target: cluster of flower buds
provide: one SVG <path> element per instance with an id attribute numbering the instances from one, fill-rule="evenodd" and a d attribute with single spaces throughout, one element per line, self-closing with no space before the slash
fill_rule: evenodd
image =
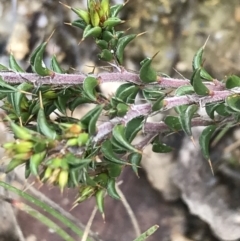
<path id="1" fill-rule="evenodd" d="M 67 140 L 66 145 L 66 146 L 70 147 L 71 146 L 80 146 L 78 147 L 84 146 L 86 145 L 89 139 L 89 134 L 85 132 L 83 125 L 79 124 L 73 124 L 63 123 L 62 122 L 61 127 L 64 127 L 63 134 L 63 136 L 61 136 Z"/>
<path id="2" fill-rule="evenodd" d="M 125 48 L 134 38 L 138 36 L 137 34 L 133 34 L 125 35 L 125 31 L 116 31 L 114 27 L 125 22 L 118 17 L 120 10 L 125 6 L 127 2 L 110 6 L 109 0 L 87 0 L 88 6 L 87 10 L 76 8 L 63 4 L 66 7 L 70 9 L 77 14 L 79 18 L 68 25 L 77 27 L 83 30 L 83 36 L 81 41 L 88 37 L 93 37 L 101 51 L 98 56 L 100 60 L 107 61 L 116 60 L 121 66 L 123 62 L 123 53 Z"/>
<path id="3" fill-rule="evenodd" d="M 10 120 L 10 122 L 12 131 L 17 139 L 14 141 L 3 144 L 3 148 L 6 150 L 7 154 L 11 159 L 11 160 L 7 167 L 6 171 L 9 172 L 13 170 L 18 166 L 25 163 L 26 167 L 26 170 L 25 174 L 27 178 L 31 174 L 38 176 L 39 174 L 39 166 L 44 160 L 47 154 L 47 150 L 53 148 L 57 145 L 57 141 L 45 138 L 44 138 L 38 133 L 30 130 L 24 127 L 19 126 Z"/>
<path id="4" fill-rule="evenodd" d="M 84 151 L 78 156 L 71 153 L 68 149 L 70 147 L 82 147 L 86 145 L 89 139 L 89 134 L 85 132 L 82 125 L 73 123 L 74 124 L 63 123 L 59 125 L 62 130 L 62 134 L 58 136 L 55 140 L 50 138 L 43 138 L 43 136 L 37 132 L 28 129 L 22 126 L 15 124 L 12 120 L 8 119 L 12 130 L 16 138 L 15 141 L 3 144 L 3 147 L 6 151 L 6 153 L 11 159 L 6 169 L 6 172 L 10 172 L 20 165 L 25 163 L 25 174 L 26 178 L 31 174 L 37 177 L 41 180 L 50 184 L 58 185 L 62 191 L 65 186 L 73 186 L 72 181 L 76 186 L 80 183 L 77 181 L 73 181 L 69 177 L 70 169 L 71 167 L 76 168 L 76 165 L 81 164 L 89 164 L 93 159 L 88 159 L 84 161 Z M 59 148 L 61 149 L 59 153 Z"/>

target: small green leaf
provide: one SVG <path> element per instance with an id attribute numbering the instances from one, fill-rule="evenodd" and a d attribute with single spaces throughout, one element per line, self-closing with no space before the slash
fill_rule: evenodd
<path id="1" fill-rule="evenodd" d="M 136 85 L 130 84 L 132 85 L 124 89 L 123 88 L 120 94 L 119 92 L 117 96 L 116 94 L 116 97 L 124 102 L 126 102 L 129 96 L 131 95 L 131 96 L 134 100 L 139 90 L 139 87 L 135 86 Z"/>
<path id="2" fill-rule="evenodd" d="M 138 169 L 140 166 L 141 161 L 142 159 L 142 155 L 139 153 L 134 153 L 136 152 L 132 153 L 128 156 L 128 159 L 132 167 L 132 169 L 137 176 L 139 177 L 138 173 Z"/>
<path id="3" fill-rule="evenodd" d="M 37 153 L 44 152 L 42 151 L 46 150 L 46 148 L 48 144 L 48 142 L 37 140 L 39 141 L 35 143 L 34 148 L 34 152 Z"/>
<path id="4" fill-rule="evenodd" d="M 104 28 L 108 27 L 110 28 L 114 27 L 119 24 L 123 22 L 120 18 L 116 17 L 112 17 L 108 18 L 105 22 L 104 20 L 103 26 Z"/>
<path id="5" fill-rule="evenodd" d="M 113 17 L 117 17 L 118 14 L 121 10 L 125 4 L 125 3 L 121 4 L 117 4 L 110 7 L 110 16 Z"/>
<path id="6" fill-rule="evenodd" d="M 108 42 L 104 40 L 100 39 L 96 39 L 96 41 L 95 41 L 97 45 L 101 50 L 108 49 Z"/>
<path id="7" fill-rule="evenodd" d="M 142 82 L 145 83 L 151 83 L 157 81 L 157 72 L 153 69 L 151 65 L 152 61 L 157 54 L 157 52 L 152 58 L 148 58 L 144 59 L 141 63 L 142 64 L 139 75 Z"/>
<path id="8" fill-rule="evenodd" d="M 172 151 L 172 148 L 164 143 L 162 143 L 159 139 L 159 137 L 156 137 L 153 142 L 152 145 L 152 151 L 156 153 L 167 153 Z"/>
<path id="9" fill-rule="evenodd" d="M 158 225 L 154 225 L 145 232 L 141 234 L 141 235 L 137 238 L 132 241 L 144 241 L 155 232 L 156 232 L 156 231 L 159 227 Z"/>
<path id="10" fill-rule="evenodd" d="M 88 128 L 88 132 L 90 135 L 94 135 L 96 133 L 97 129 L 97 128 L 96 124 L 99 117 L 103 109 L 103 105 L 100 105 L 100 106 L 92 116 L 89 122 Z"/>
<path id="11" fill-rule="evenodd" d="M 226 102 L 229 107 L 235 111 L 238 112 L 240 111 L 240 95 L 236 94 L 229 96 L 226 98 Z"/>
<path id="12" fill-rule="evenodd" d="M 33 70 L 35 72 L 34 66 L 34 62 L 37 54 L 41 48 L 43 44 L 40 44 L 37 48 L 33 50 L 32 54 L 30 56 L 30 63 Z"/>
<path id="13" fill-rule="evenodd" d="M 129 108 L 129 106 L 128 105 L 123 103 L 119 103 L 116 107 L 117 111 L 117 116 L 122 117 L 128 112 Z"/>
<path id="14" fill-rule="evenodd" d="M 76 13 L 81 19 L 82 20 L 86 23 L 84 24 L 88 24 L 90 23 L 90 19 L 89 12 L 81 9 L 77 8 L 70 7 L 72 11 Z"/>
<path id="15" fill-rule="evenodd" d="M 83 30 L 85 29 L 87 25 L 84 20 L 80 19 L 78 19 L 69 24 L 71 26 L 73 26 L 79 28 Z"/>
<path id="16" fill-rule="evenodd" d="M 24 172 L 25 176 L 24 174 L 26 180 L 27 179 L 28 179 L 31 173 L 30 167 L 30 163 L 28 162 L 26 162 L 25 167 L 25 174 Z"/>
<path id="17" fill-rule="evenodd" d="M 172 116 L 166 116 L 164 120 L 164 122 L 169 128 L 170 129 L 173 131 L 178 131 L 182 129 L 182 127 L 178 117 Z"/>
<path id="18" fill-rule="evenodd" d="M 123 92 L 130 87 L 134 86 L 134 84 L 130 83 L 125 83 L 121 85 L 120 85 L 116 91 L 115 95 L 116 99 L 117 97 L 118 99 L 121 94 Z"/>
<path id="19" fill-rule="evenodd" d="M 194 93 L 194 90 L 192 86 L 182 86 L 178 88 L 175 92 L 175 96 L 179 96 L 190 95 Z M 189 105 L 180 105 L 182 106 L 178 106 L 174 108 L 177 113 L 180 114 L 186 111 L 186 110 L 188 106 Z"/>
<path id="20" fill-rule="evenodd" d="M 183 113 L 179 116 L 179 120 L 181 124 L 183 130 L 188 136 L 192 136 L 191 123 L 191 121 L 194 115 L 197 111 L 198 110 L 198 106 L 196 105 L 189 105 L 185 113 Z"/>
<path id="21" fill-rule="evenodd" d="M 80 123 L 81 123 L 86 126 L 88 126 L 90 122 L 90 121 L 95 114 L 96 113 L 100 112 L 100 109 L 102 112 L 103 106 L 101 105 L 96 105 L 96 107 L 95 107 L 87 113 L 81 118 Z"/>
<path id="22" fill-rule="evenodd" d="M 135 38 L 138 36 L 135 34 L 129 34 L 131 35 L 124 36 L 120 38 L 119 39 L 117 45 L 115 54 L 118 61 L 121 66 L 123 63 L 123 56 L 125 47 Z"/>
<path id="23" fill-rule="evenodd" d="M 47 137 L 52 139 L 56 139 L 56 131 L 51 128 L 48 123 L 46 119 L 46 117 L 43 109 L 41 107 L 38 112 L 38 113 L 37 119 L 38 127 L 41 133 L 45 135 Z"/>
<path id="24" fill-rule="evenodd" d="M 38 170 L 38 168 L 41 163 L 44 159 L 46 155 L 47 152 L 45 151 L 43 151 L 39 153 L 34 153 L 31 157 L 29 162 L 30 166 L 29 165 L 32 174 L 36 176 L 38 176 L 39 175 Z"/>
<path id="25" fill-rule="evenodd" d="M 137 152 L 139 152 L 139 150 L 138 150 L 132 146 L 126 138 L 125 133 L 125 127 L 122 125 L 117 125 L 113 128 L 112 133 L 113 137 L 115 138 L 117 142 L 119 142 L 120 145 L 126 147 L 124 148 L 130 151 Z"/>
<path id="26" fill-rule="evenodd" d="M 226 116 L 225 117 L 230 115 L 227 110 L 225 103 L 220 103 L 222 104 L 218 104 L 216 108 L 216 112 L 220 115 L 222 116 Z"/>
<path id="27" fill-rule="evenodd" d="M 88 98 L 80 96 L 78 98 L 77 96 L 74 100 L 73 98 L 73 101 L 68 104 L 68 106 L 70 110 L 71 111 L 73 112 L 76 108 L 82 104 L 89 103 L 91 102 Z"/>
<path id="28" fill-rule="evenodd" d="M 75 160 L 73 159 L 70 161 L 67 162 L 71 164 L 71 170 L 75 170 L 74 171 L 85 168 L 92 162 L 94 161 L 91 159 L 85 159 L 75 158 Z"/>
<path id="29" fill-rule="evenodd" d="M 111 51 L 107 49 L 103 49 L 99 55 L 98 53 L 98 58 L 101 60 L 110 62 L 113 58 L 113 55 Z"/>
<path id="30" fill-rule="evenodd" d="M 210 90 L 204 85 L 201 79 L 201 68 L 199 68 L 195 70 L 193 74 L 191 79 L 191 83 L 193 86 L 195 93 L 199 95 L 205 96 L 210 94 Z"/>
<path id="31" fill-rule="evenodd" d="M 192 66 L 194 71 L 199 68 L 201 67 L 203 61 L 202 60 L 204 50 L 205 46 L 205 45 L 199 49 L 195 55 L 193 59 Z"/>
<path id="32" fill-rule="evenodd" d="M 166 93 L 157 90 L 151 89 L 145 89 L 145 87 L 142 91 L 144 98 L 151 101 L 155 101 L 159 98 L 166 95 L 164 94 Z"/>
<path id="33" fill-rule="evenodd" d="M 68 99 L 66 95 L 65 97 L 64 95 L 62 96 L 58 96 L 57 100 L 54 101 L 54 105 L 56 106 L 59 111 L 65 115 L 67 115 L 66 110 L 68 109 L 66 108 Z"/>
<path id="34" fill-rule="evenodd" d="M 180 86 L 175 92 L 175 96 L 181 96 L 191 94 L 195 93 L 194 92 L 194 90 L 192 86 Z"/>
<path id="35" fill-rule="evenodd" d="M 26 162 L 26 160 L 18 159 L 12 159 L 9 163 L 6 168 L 6 172 L 5 170 L 6 173 L 10 172 L 20 165 Z"/>
<path id="36" fill-rule="evenodd" d="M 116 107 L 119 103 L 122 103 L 122 101 L 114 96 L 112 96 L 111 100 L 110 98 L 110 103 L 111 107 L 115 108 L 112 110 L 115 110 L 115 113 L 116 111 L 115 109 Z"/>
<path id="37" fill-rule="evenodd" d="M 104 196 L 105 190 L 103 189 L 101 189 L 97 191 L 95 195 L 96 199 L 96 203 L 97 207 L 100 212 L 100 213 L 104 214 Z"/>
<path id="38" fill-rule="evenodd" d="M 161 110 L 164 105 L 164 99 L 165 95 L 160 97 L 159 97 L 156 102 L 152 105 L 152 110 L 153 112 Z"/>
<path id="39" fill-rule="evenodd" d="M 153 143 L 152 147 L 152 151 L 156 153 L 167 153 L 172 151 L 172 148 L 163 143 Z"/>
<path id="40" fill-rule="evenodd" d="M 51 76 L 53 74 L 52 70 L 49 69 L 44 66 L 43 65 L 43 55 L 47 45 L 47 42 L 45 42 L 39 46 L 42 46 L 36 49 L 37 50 L 34 56 L 33 55 L 34 60 L 34 64 L 33 67 L 35 68 L 33 68 L 35 72 L 41 76 Z"/>
<path id="41" fill-rule="evenodd" d="M 226 87 L 227 89 L 231 89 L 237 87 L 239 87 L 240 85 L 240 79 L 239 77 L 235 75 L 232 75 L 228 77 L 226 81 Z"/>
<path id="42" fill-rule="evenodd" d="M 218 105 L 219 104 L 207 103 L 205 107 L 206 112 L 210 118 L 214 120 L 215 116 L 214 118 L 214 113 Z"/>
<path id="43" fill-rule="evenodd" d="M 54 72 L 62 74 L 64 73 L 63 69 L 62 69 L 57 60 L 55 55 L 54 55 L 51 60 L 51 67 Z"/>
<path id="44" fill-rule="evenodd" d="M 115 199 L 119 200 L 120 198 L 119 194 L 117 192 L 116 187 L 115 178 L 109 178 L 107 188 L 107 192 L 109 196 Z"/>
<path id="45" fill-rule="evenodd" d="M 108 173 L 100 173 L 99 175 L 95 176 L 93 180 L 98 184 L 105 188 L 107 187 L 107 185 L 109 177 L 107 174 Z"/>
<path id="46" fill-rule="evenodd" d="M 34 137 L 29 129 L 25 128 L 27 127 L 20 126 L 13 122 L 9 117 L 10 116 L 7 116 L 7 120 L 9 121 L 11 126 L 11 130 L 15 136 L 16 137 L 23 140 L 32 140 Z"/>
<path id="47" fill-rule="evenodd" d="M 98 86 L 98 82 L 97 78 L 90 76 L 89 76 L 85 78 L 83 84 L 83 89 L 85 92 L 88 98 L 89 97 L 92 101 L 96 101 L 97 97 L 96 99 L 96 92 L 95 88 Z"/>
<path id="48" fill-rule="evenodd" d="M 113 148 L 114 152 L 118 154 L 125 154 L 128 149 L 126 149 L 126 147 L 122 145 L 112 136 L 111 139 L 110 138 Z"/>
<path id="49" fill-rule="evenodd" d="M 104 30 L 102 34 L 102 39 L 106 41 L 107 42 L 112 41 L 110 40 L 114 38 L 114 37 L 113 33 L 111 31 L 105 30 Z"/>
<path id="50" fill-rule="evenodd" d="M 118 177 L 121 173 L 122 171 L 122 165 L 117 164 L 113 163 L 108 163 L 107 168 L 109 176 L 109 177 L 114 178 Z"/>
<path id="51" fill-rule="evenodd" d="M 24 97 L 26 102 L 28 100 L 22 92 L 23 91 L 27 91 L 31 89 L 32 87 L 32 85 L 26 82 L 24 82 L 17 87 L 18 91 L 19 92 L 13 93 L 11 93 L 10 102 L 12 105 L 15 112 L 18 117 L 20 117 L 22 113 L 21 104 L 21 102 L 22 104 Z"/>
<path id="52" fill-rule="evenodd" d="M 236 111 L 231 108 L 232 107 L 226 106 L 226 110 L 228 113 L 233 115 L 234 116 L 239 114 L 237 113 L 236 112 Z M 238 122 L 238 121 L 237 120 L 237 122 Z"/>
<path id="53" fill-rule="evenodd" d="M 209 146 L 211 138 L 213 134 L 217 127 L 216 125 L 211 125 L 207 127 L 206 127 L 201 134 L 199 138 L 199 142 L 201 150 L 203 155 L 208 161 L 212 171 L 213 173 L 213 171 L 210 159 L 209 150 Z"/>
<path id="54" fill-rule="evenodd" d="M 91 25 L 89 25 L 84 29 L 83 36 L 82 40 L 86 39 L 88 37 L 98 38 L 102 31 L 102 28 L 98 26 L 91 27 L 93 26 Z"/>
<path id="55" fill-rule="evenodd" d="M 143 125 L 144 116 L 139 116 L 135 118 L 134 118 L 131 120 L 126 124 L 125 133 L 126 140 L 130 143 L 131 143 L 136 136 L 138 132 L 142 129 Z"/>
<path id="56" fill-rule="evenodd" d="M 104 156 L 110 161 L 116 164 L 125 165 L 127 164 L 125 163 L 127 162 L 123 161 L 116 156 L 113 151 L 111 141 L 109 140 L 107 140 L 103 142 L 101 146 L 101 151 Z"/>
<path id="57" fill-rule="evenodd" d="M 19 65 L 15 59 L 12 53 L 10 55 L 9 61 L 9 65 L 10 69 L 16 72 L 24 73 L 25 72 Z"/>
<path id="58" fill-rule="evenodd" d="M 69 174 L 69 184 L 71 183 L 72 186 L 69 187 L 77 187 L 79 184 L 79 170 L 77 169 L 70 169 Z"/>
<path id="59" fill-rule="evenodd" d="M 195 55 L 193 61 L 193 69 L 194 71 L 198 69 L 199 68 L 201 68 L 200 73 L 200 74 L 202 78 L 207 80 L 212 81 L 213 79 L 206 71 L 206 70 L 202 68 L 203 60 L 202 61 L 203 56 L 203 52 L 204 52 L 205 45 L 202 47 L 201 47 Z"/>
<path id="60" fill-rule="evenodd" d="M 1 64 L 0 65 L 0 71 L 10 71 L 8 70 L 10 69 L 5 66 Z"/>

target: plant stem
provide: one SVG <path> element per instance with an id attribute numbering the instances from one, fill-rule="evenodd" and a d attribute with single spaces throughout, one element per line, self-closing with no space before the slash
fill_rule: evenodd
<path id="1" fill-rule="evenodd" d="M 13 84 L 21 83 L 26 82 L 30 82 L 35 84 L 60 85 L 73 85 L 82 84 L 87 75 L 83 74 L 63 74 L 55 73 L 53 77 L 49 76 L 42 77 L 34 73 L 19 73 L 8 71 L 10 72 L 0 72 L 0 75 L 5 82 Z M 140 78 L 138 73 L 134 73 L 124 70 L 121 72 L 114 72 L 108 73 L 110 72 L 101 73 L 97 75 L 91 75 L 97 77 L 100 83 L 119 82 L 128 82 L 143 86 L 149 85 L 142 82 Z M 159 76 L 157 82 L 151 84 L 151 86 L 157 86 L 160 88 L 177 88 L 186 85 L 190 85 L 190 81 L 187 79 L 180 79 L 164 77 Z M 225 88 L 223 84 L 216 80 L 213 82 L 206 82 L 204 83 L 209 89 L 214 90 L 222 90 Z"/>

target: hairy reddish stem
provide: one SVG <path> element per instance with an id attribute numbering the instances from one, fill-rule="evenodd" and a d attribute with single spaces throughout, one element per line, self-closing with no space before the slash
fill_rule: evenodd
<path id="1" fill-rule="evenodd" d="M 0 75 L 5 82 L 14 84 L 26 82 L 27 81 L 35 84 L 68 85 L 73 85 L 82 84 L 87 75 L 83 74 L 62 74 L 56 73 L 52 76 L 47 76 L 43 77 L 33 73 L 19 73 L 8 71 L 10 72 L 0 72 Z M 139 85 L 150 85 L 143 83 L 140 79 L 139 74 L 123 70 L 122 72 L 101 73 L 97 75 L 92 75 L 98 78 L 100 83 L 117 82 L 130 82 Z M 177 88 L 184 85 L 190 85 L 190 81 L 186 79 L 178 79 L 163 77 L 159 76 L 157 82 L 150 84 L 156 86 L 163 88 Z M 205 83 L 210 90 L 224 90 L 224 85 L 217 81 L 213 82 L 207 82 Z"/>
<path id="2" fill-rule="evenodd" d="M 195 94 L 182 96 L 165 97 L 164 102 L 164 107 L 159 111 L 164 111 L 180 105 L 188 104 L 197 104 L 201 107 L 208 103 L 224 101 L 229 96 L 237 92 L 239 90 L 226 90 L 225 85 L 215 79 L 213 82 L 205 82 L 205 84 L 211 91 L 211 96 L 200 96 Z M 42 77 L 36 74 L 30 73 L 17 73 L 9 71 L 10 72 L 0 72 L 0 77 L 6 82 L 12 84 L 22 83 L 27 81 L 37 85 L 45 84 L 58 85 L 73 85 L 82 84 L 86 76 L 83 74 L 61 74 L 55 73 L 55 75 L 51 77 L 50 76 Z M 147 86 L 145 85 L 157 86 L 160 88 L 171 88 L 175 89 L 181 86 L 190 85 L 190 81 L 186 79 L 178 79 L 162 77 L 158 76 L 158 81 L 154 83 L 148 84 L 143 83 L 139 78 L 139 74 L 131 72 L 122 69 L 121 72 L 101 73 L 98 75 L 92 75 L 99 79 L 99 83 L 116 82 L 130 82 L 138 85 Z M 117 124 L 122 123 L 126 125 L 129 121 L 136 117 L 141 116 L 148 117 L 152 112 L 152 106 L 149 102 L 144 104 L 132 105 L 131 104 L 130 109 L 124 117 L 117 117 L 98 126 L 98 130 L 97 134 L 94 138 L 94 141 L 97 142 L 102 140 L 111 133 L 113 127 Z M 162 122 L 158 123 L 145 123 L 144 128 L 144 132 L 150 134 L 157 133 L 168 130 L 168 127 Z M 198 119 L 194 119 L 191 125 L 196 126 L 207 125 L 211 122 Z"/>

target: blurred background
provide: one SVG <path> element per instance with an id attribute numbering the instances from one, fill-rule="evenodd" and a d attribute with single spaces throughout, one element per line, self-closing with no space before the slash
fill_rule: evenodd
<path id="1" fill-rule="evenodd" d="M 203 241 L 240 240 L 240 131 L 238 126 L 230 129 L 226 129 L 224 137 L 214 140 L 212 147 L 212 159 L 215 172 L 213 177 L 206 161 L 202 158 L 199 148 L 195 148 L 189 139 L 180 133 L 169 137 L 167 141 L 175 148 L 173 153 L 167 154 L 153 154 L 150 148 L 146 148 L 144 158 L 140 172 L 140 178 L 136 177 L 130 168 L 126 168 L 120 178 L 123 182 L 120 188 L 136 216 L 141 233 L 154 224 L 160 225 L 158 230 L 148 241 Z M 132 70 L 139 70 L 139 62 L 146 57 L 150 57 L 159 51 L 153 63 L 156 70 L 177 78 L 187 78 L 191 76 L 193 56 L 209 37 L 204 55 L 204 65 L 211 75 L 220 80 L 224 79 L 228 74 L 240 74 L 240 0 L 211 0 L 130 0 L 121 13 L 121 18 L 127 21 L 118 28 L 125 30 L 129 28 L 128 32 L 135 33 L 147 32 L 130 44 L 125 52 L 125 67 Z M 55 33 L 48 44 L 46 56 L 46 64 L 51 60 L 48 56 L 55 54 L 65 69 L 74 68 L 76 72 L 91 72 L 94 65 L 100 66 L 104 64 L 97 59 L 98 50 L 93 41 L 88 39 L 78 45 L 83 32 L 65 24 L 77 19 L 75 14 L 61 5 L 57 0 L 0 0 L 0 63 L 7 65 L 9 52 L 13 53 L 15 57 L 26 70 L 28 66 L 29 55 L 38 44 L 47 39 L 54 29 Z M 95 216 L 92 229 L 99 237 L 95 240 L 112 241 L 132 241 L 136 236 L 136 231 L 133 227 L 132 220 L 122 202 L 107 197 L 105 206 L 106 214 L 106 222 L 104 223 L 99 213 Z M 9 207 L 0 202 L 0 240 L 57 241 L 58 237 L 43 225 L 29 217 L 25 212 L 14 212 L 17 218 L 13 224 L 6 218 L 9 213 L 5 212 Z M 65 191 L 62 196 L 59 190 L 43 186 L 38 190 L 68 211 L 71 207 L 78 190 Z M 94 200 L 89 200 L 70 211 L 81 223 L 86 224 L 94 207 Z M 5 177 L 8 182 L 22 188 L 24 184 L 21 170 L 13 177 Z M 62 0 L 71 7 L 86 8 L 86 0 Z M 11 138 L 3 126 L 0 134 L 1 144 Z M 115 86 L 111 88 L 102 86 L 102 91 L 110 94 L 114 92 Z M 194 128 L 194 139 L 198 138 L 201 128 Z M 112 0 L 111 3 L 122 3 L 121 0 Z M 19 232 L 26 238 L 19 239 Z M 75 114 L 81 116 L 84 109 Z M 0 163 L 0 170 L 4 163 L 3 159 Z M 16 225 L 20 227 L 20 231 L 16 231 Z"/>

